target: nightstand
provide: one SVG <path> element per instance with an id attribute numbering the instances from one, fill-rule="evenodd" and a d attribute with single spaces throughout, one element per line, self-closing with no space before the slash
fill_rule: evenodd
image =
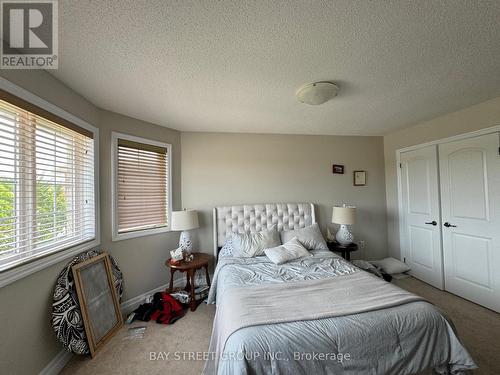
<path id="1" fill-rule="evenodd" d="M 194 259 L 190 262 L 181 261 L 177 264 L 171 264 L 169 259 L 164 263 L 170 270 L 170 281 L 169 286 L 168 293 L 172 293 L 173 289 L 173 278 L 176 271 L 186 272 L 186 277 L 187 281 L 185 289 L 186 291 L 190 292 L 191 298 L 190 307 L 191 311 L 195 311 L 198 305 L 203 300 L 196 300 L 195 295 L 195 287 L 194 277 L 195 273 L 198 269 L 205 268 L 206 281 L 208 286 L 210 286 L 210 281 L 208 269 L 208 265 L 210 258 L 209 254 L 199 253 L 192 253 Z"/>
<path id="2" fill-rule="evenodd" d="M 336 252 L 340 252 L 342 257 L 347 260 L 349 261 L 350 259 L 350 253 L 358 250 L 358 246 L 356 243 L 352 243 L 346 246 L 342 245 L 335 241 L 331 242 L 327 242 L 327 245 L 330 251 Z"/>

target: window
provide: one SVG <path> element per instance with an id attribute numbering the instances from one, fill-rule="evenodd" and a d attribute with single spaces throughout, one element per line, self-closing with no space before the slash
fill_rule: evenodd
<path id="1" fill-rule="evenodd" d="M 0 89 L 0 272 L 40 257 L 69 248 L 96 238 L 96 213 L 94 170 L 94 133 L 67 121 Z"/>
<path id="2" fill-rule="evenodd" d="M 113 133 L 113 148 L 114 204 L 113 221 L 114 231 L 113 239 L 117 240 L 168 231 L 169 226 L 170 198 L 170 167 L 171 145 L 122 134 Z"/>

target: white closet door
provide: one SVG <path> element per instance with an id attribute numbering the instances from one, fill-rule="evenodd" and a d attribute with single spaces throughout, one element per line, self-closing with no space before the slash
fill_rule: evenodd
<path id="1" fill-rule="evenodd" d="M 440 175 L 441 184 L 443 245 L 446 290 L 494 310 L 500 311 L 500 172 L 499 135 L 495 133 L 439 145 Z"/>
<path id="2" fill-rule="evenodd" d="M 403 235 L 403 255 L 408 265 L 411 269 L 411 274 L 416 277 L 438 288 L 443 289 L 443 270 L 441 244 L 441 235 L 437 154 L 437 146 L 429 146 L 417 150 L 401 153 L 401 173 L 403 205 L 403 216 L 404 228 L 400 231 Z"/>

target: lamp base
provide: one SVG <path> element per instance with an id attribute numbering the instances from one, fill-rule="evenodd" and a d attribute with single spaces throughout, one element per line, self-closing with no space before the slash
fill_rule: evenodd
<path id="1" fill-rule="evenodd" d="M 193 248 L 192 244 L 191 235 L 189 231 L 182 231 L 180 235 L 179 242 L 179 248 L 181 248 L 181 250 L 187 254 L 191 254 Z"/>
<path id="2" fill-rule="evenodd" d="M 340 244 L 346 246 L 352 243 L 353 241 L 353 236 L 351 232 L 349 230 L 347 225 L 342 224 L 336 235 L 336 241 Z"/>

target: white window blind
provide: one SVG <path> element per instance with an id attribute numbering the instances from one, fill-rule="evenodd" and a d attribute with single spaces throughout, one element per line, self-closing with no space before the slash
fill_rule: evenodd
<path id="1" fill-rule="evenodd" d="M 41 109 L 17 98 L 8 101 L 0 100 L 0 271 L 48 254 L 94 239 L 96 235 L 94 181 L 94 145 L 92 133 L 60 119 L 59 123 L 52 121 L 57 116 L 50 116 Z M 6 98 L 10 95 L 2 91 L 1 97 Z M 39 113 L 47 115 L 43 117 Z"/>
<path id="2" fill-rule="evenodd" d="M 118 233 L 124 233 L 168 226 L 168 167 L 168 148 L 123 139 L 118 139 L 117 146 L 117 217 Z"/>

